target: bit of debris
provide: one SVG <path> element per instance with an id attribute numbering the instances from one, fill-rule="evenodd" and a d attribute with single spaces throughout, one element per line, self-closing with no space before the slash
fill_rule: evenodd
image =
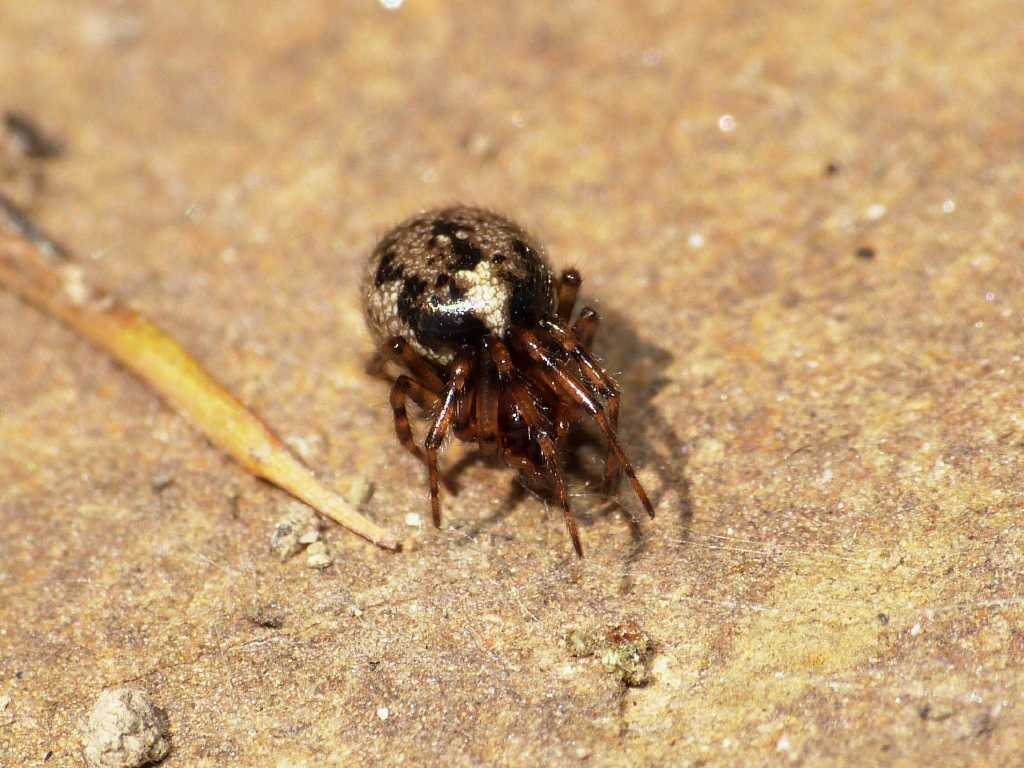
<path id="1" fill-rule="evenodd" d="M 856 250 L 855 254 L 858 259 L 868 261 L 874 259 L 876 255 L 876 250 L 870 246 L 859 246 Z"/>
<path id="2" fill-rule="evenodd" d="M 364 476 L 360 475 L 354 475 L 346 481 L 342 483 L 343 494 L 347 501 L 357 508 L 363 507 L 369 500 L 372 496 L 374 491 L 374 486 L 372 482 Z"/>
<path id="3" fill-rule="evenodd" d="M 626 622 L 610 629 L 606 636 L 607 644 L 601 655 L 601 660 L 607 671 L 616 673 L 627 687 L 645 685 L 649 678 L 649 665 L 652 649 L 651 638 L 634 622 Z"/>
<path id="4" fill-rule="evenodd" d="M 887 209 L 885 205 L 881 203 L 875 203 L 870 205 L 865 209 L 864 216 L 869 221 L 877 221 L 883 218 L 887 214 Z"/>
<path id="5" fill-rule="evenodd" d="M 404 520 L 406 526 L 414 528 L 418 528 L 422 527 L 422 517 L 417 513 L 406 513 Z"/>
<path id="6" fill-rule="evenodd" d="M 86 282 L 83 269 L 76 265 L 67 265 L 61 271 L 64 290 L 67 299 L 76 307 L 84 306 L 94 298 L 94 292 L 91 286 Z"/>
<path id="7" fill-rule="evenodd" d="M 320 520 L 311 508 L 299 502 L 291 502 L 288 506 L 285 514 L 276 522 L 271 539 L 271 549 L 283 563 L 305 549 L 307 554 L 307 565 L 312 568 L 323 569 L 333 564 L 333 558 L 330 554 L 325 543 L 321 538 L 320 527 Z"/>
<path id="8" fill-rule="evenodd" d="M 84 740 L 84 755 L 87 763 L 94 768 L 135 768 L 161 761 L 170 752 L 169 723 L 165 712 L 154 704 L 146 692 L 133 689 L 122 688 L 102 691 L 89 717 Z"/>
<path id="9" fill-rule="evenodd" d="M 51 159 L 59 156 L 62 152 L 62 146 L 59 142 L 47 135 L 31 117 L 24 113 L 9 111 L 3 114 L 3 124 L 7 138 L 11 146 L 11 151 L 26 157 L 34 159 Z"/>
<path id="10" fill-rule="evenodd" d="M 651 639 L 635 622 L 626 621 L 605 631 L 588 632 L 580 629 L 572 629 L 564 635 L 563 640 L 570 655 L 577 657 L 597 656 L 607 671 L 618 676 L 623 685 L 632 687 L 643 686 L 650 680 L 650 662 L 653 650 Z"/>
<path id="11" fill-rule="evenodd" d="M 595 644 L 596 636 L 576 627 L 564 633 L 563 641 L 570 655 L 576 658 L 591 656 L 595 650 Z"/>
<path id="12" fill-rule="evenodd" d="M 390 715 L 389 707 L 382 706 L 378 708 L 376 713 L 379 719 L 383 721 L 386 721 Z"/>
<path id="13" fill-rule="evenodd" d="M 316 541 L 309 546 L 307 550 L 308 555 L 307 560 L 307 564 L 310 568 L 323 569 L 328 567 L 333 564 L 333 559 L 323 541 Z"/>
<path id="14" fill-rule="evenodd" d="M 308 546 L 320 540 L 320 534 L 319 530 L 308 530 L 300 535 L 298 540 L 300 544 Z"/>
<path id="15" fill-rule="evenodd" d="M 175 483 L 175 476 L 169 472 L 161 472 L 151 479 L 150 483 L 152 490 L 158 495 Z"/>
<path id="16" fill-rule="evenodd" d="M 318 541 L 320 536 L 319 527 L 319 519 L 310 507 L 299 502 L 290 502 L 286 512 L 275 524 L 271 540 L 271 550 L 282 562 L 286 561 L 302 551 L 304 547 Z"/>
<path id="17" fill-rule="evenodd" d="M 473 132 L 463 137 L 460 143 L 463 149 L 476 158 L 491 159 L 497 155 L 498 150 L 496 142 L 494 138 L 487 134 L 479 132 Z"/>
<path id="18" fill-rule="evenodd" d="M 282 627 L 284 623 L 284 613 L 280 605 L 274 602 L 261 602 L 258 598 L 253 600 L 245 617 L 253 624 L 261 628 L 274 629 L 278 629 Z"/>

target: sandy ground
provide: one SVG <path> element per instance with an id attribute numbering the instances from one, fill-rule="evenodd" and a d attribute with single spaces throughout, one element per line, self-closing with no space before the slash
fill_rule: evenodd
<path id="1" fill-rule="evenodd" d="M 1024 750 L 1022 583 L 1024 229 L 1024 62 L 1018 2 L 667 2 L 476 3 L 411 0 L 392 12 L 373 2 L 37 2 L 0 5 L 0 108 L 26 111 L 67 145 L 39 188 L 15 167 L 0 183 L 75 251 L 90 274 L 168 329 L 332 483 L 357 474 L 374 482 L 369 516 L 420 541 L 416 551 L 389 555 L 333 526 L 323 534 L 336 562 L 322 571 L 272 556 L 269 541 L 288 497 L 247 475 L 118 367 L 44 315 L 0 293 L 0 764 L 81 766 L 81 727 L 101 690 L 124 683 L 145 691 L 168 712 L 173 747 L 165 766 L 476 765 L 1006 765 Z M 582 269 L 585 296 L 605 317 L 597 348 L 624 385 L 623 437 L 657 503 L 658 519 L 630 526 L 640 508 L 624 484 L 617 504 L 596 494 L 601 455 L 584 445 L 570 479 L 588 558 L 575 564 L 556 507 L 521 490 L 514 475 L 454 445 L 445 458 L 458 483 L 442 532 L 407 526 L 410 513 L 428 517 L 425 472 L 392 436 L 386 386 L 362 372 L 372 347 L 358 305 L 356 277 L 377 236 L 411 211 L 456 199 L 506 210 L 543 236 L 556 263 Z M 653 640 L 649 683 L 627 688 L 593 656 L 577 657 L 562 639 L 570 628 L 593 633 L 629 619 Z"/>

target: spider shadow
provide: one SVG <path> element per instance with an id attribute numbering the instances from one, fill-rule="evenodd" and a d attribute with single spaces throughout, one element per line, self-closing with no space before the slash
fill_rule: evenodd
<path id="1" fill-rule="evenodd" d="M 604 366 L 619 383 L 623 394 L 619 435 L 630 459 L 638 470 L 655 473 L 658 485 L 646 488 L 655 507 L 668 498 L 675 497 L 673 520 L 678 529 L 677 540 L 684 542 L 688 539 L 692 510 L 689 485 L 685 471 L 687 460 L 686 448 L 653 402 L 670 380 L 665 374 L 675 356 L 669 350 L 639 337 L 626 317 L 618 312 L 603 307 L 601 328 L 596 338 L 595 351 Z M 599 493 L 603 479 L 606 443 L 595 425 L 585 423 L 569 438 L 564 458 L 564 469 L 572 498 L 574 515 L 583 530 L 611 515 L 623 512 L 630 531 L 630 548 L 624 562 L 621 592 L 628 595 L 632 590 L 632 574 L 635 564 L 647 549 L 648 536 L 657 535 L 656 526 L 642 524 L 640 517 L 645 517 L 624 477 L 616 493 L 607 497 Z M 517 475 L 497 511 L 463 529 L 469 541 L 509 517 L 524 500 L 532 495 L 557 506 L 551 490 L 531 487 Z M 454 485 L 459 476 L 471 466 L 483 462 L 493 466 L 501 466 L 499 459 L 474 452 L 464 456 L 445 473 Z M 584 498 L 602 496 L 596 504 L 580 503 Z M 580 480 L 585 488 L 596 490 L 579 492 Z"/>

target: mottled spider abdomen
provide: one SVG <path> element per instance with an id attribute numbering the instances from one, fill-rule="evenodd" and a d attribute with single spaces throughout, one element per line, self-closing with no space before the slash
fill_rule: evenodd
<path id="1" fill-rule="evenodd" d="M 554 277 L 540 246 L 517 224 L 498 214 L 480 208 L 454 207 L 422 213 L 393 228 L 379 243 L 370 258 L 362 289 L 368 324 L 381 341 L 400 336 L 425 357 L 441 365 L 451 362 L 457 349 L 490 334 L 502 339 L 512 325 L 531 327 L 541 319 L 554 316 L 556 305 Z"/>

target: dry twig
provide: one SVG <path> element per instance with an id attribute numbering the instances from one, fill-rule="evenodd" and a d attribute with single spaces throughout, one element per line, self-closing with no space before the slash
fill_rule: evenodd
<path id="1" fill-rule="evenodd" d="M 217 382 L 171 337 L 119 300 L 87 282 L 81 267 L 66 257 L 65 251 L 40 233 L 14 206 L 0 198 L 0 232 L 0 285 L 57 318 L 153 387 L 161 397 L 212 441 L 253 474 L 275 484 L 349 530 L 383 548 L 395 550 L 402 548 L 392 534 L 361 514 L 342 497 L 325 487 L 285 446 L 265 424 Z"/>

